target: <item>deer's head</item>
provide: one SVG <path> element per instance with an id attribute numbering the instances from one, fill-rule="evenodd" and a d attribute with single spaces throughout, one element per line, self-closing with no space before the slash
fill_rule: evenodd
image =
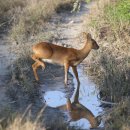
<path id="1" fill-rule="evenodd" d="M 87 43 L 85 44 L 90 44 L 93 50 L 94 49 L 96 50 L 99 49 L 99 47 L 97 43 L 92 37 L 90 33 L 87 33 L 83 32 L 83 36 L 87 39 Z"/>

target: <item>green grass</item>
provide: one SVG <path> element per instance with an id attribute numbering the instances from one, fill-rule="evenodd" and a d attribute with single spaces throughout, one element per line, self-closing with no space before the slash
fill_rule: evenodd
<path id="1" fill-rule="evenodd" d="M 106 6 L 105 13 L 107 17 L 105 18 L 108 20 L 108 24 L 109 22 L 110 24 L 112 20 L 113 22 L 112 23 L 116 23 L 117 23 L 121 21 L 126 22 L 130 20 L 130 1 L 128 0 L 120 0 L 116 3 L 113 4 L 115 5 L 111 5 L 107 7 Z"/>
<path id="2" fill-rule="evenodd" d="M 110 0 L 110 4 L 109 2 L 102 1 L 100 0 L 97 6 L 94 10 L 98 10 L 93 13 L 95 15 L 93 18 L 93 14 L 91 18 L 92 18 L 91 21 L 88 26 L 92 26 L 91 27 L 96 29 L 99 33 L 100 38 L 102 38 L 108 41 L 109 42 L 113 43 L 115 41 L 119 39 L 122 40 L 126 40 L 126 42 L 130 42 L 129 37 L 129 30 L 128 26 L 130 25 L 130 4 L 129 0 L 124 0 L 112 1 Z M 102 2 L 102 7 L 101 5 Z"/>
<path id="3" fill-rule="evenodd" d="M 86 0 L 87 3 L 91 2 L 91 0 Z"/>
<path id="4" fill-rule="evenodd" d="M 107 21 L 106 25 L 107 23 L 111 28 L 111 29 L 115 34 L 119 35 L 122 30 L 124 26 L 123 23 L 130 23 L 130 1 L 128 0 L 120 0 L 112 5 L 107 6 L 104 11 L 105 15 L 104 14 L 105 20 L 106 21 Z"/>

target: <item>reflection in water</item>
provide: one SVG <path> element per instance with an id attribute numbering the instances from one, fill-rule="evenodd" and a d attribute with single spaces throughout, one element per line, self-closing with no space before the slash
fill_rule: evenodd
<path id="1" fill-rule="evenodd" d="M 73 85 L 69 87 L 64 89 L 63 86 L 63 79 L 57 80 L 53 79 L 46 84 L 44 84 L 44 87 L 42 87 L 41 91 L 46 91 L 43 95 L 42 93 L 43 100 L 45 100 L 47 105 L 52 108 L 59 108 L 62 113 L 65 113 L 65 119 L 68 119 L 68 115 L 71 119 L 70 126 L 74 126 L 79 127 L 83 129 L 88 129 L 91 123 L 92 128 L 98 126 L 99 122 L 98 119 L 100 118 L 96 117 L 95 119 L 95 116 L 98 116 L 103 111 L 101 107 L 98 106 L 100 106 L 100 102 L 97 98 L 98 88 L 97 90 L 96 85 L 91 82 L 86 75 L 86 74 L 82 68 L 82 64 L 81 66 L 79 66 L 78 72 L 81 83 L 80 87 L 75 84 L 77 83 L 75 77 L 73 80 Z M 72 91 L 73 92 L 71 93 L 71 89 L 74 87 L 76 88 L 75 92 Z M 64 97 L 68 97 L 68 96 L 72 98 L 67 98 L 67 104 L 66 102 L 66 98 Z M 103 127 L 103 123 L 102 124 L 101 122 L 100 127 Z M 73 95 L 72 94 L 72 93 L 75 93 Z M 61 77 L 63 77 L 62 74 Z M 83 115 L 80 114 L 84 113 L 83 114 Z M 91 110 L 92 112 L 89 111 Z M 58 70 L 57 72 L 59 72 Z M 48 114 L 50 114 L 49 112 Z M 71 73 L 71 70 L 70 71 Z M 64 105 L 65 104 L 67 105 Z M 61 107 L 58 107 L 59 106 Z M 90 116 L 87 116 L 88 115 Z"/>
<path id="2" fill-rule="evenodd" d="M 80 85 L 77 85 L 77 89 L 74 97 L 74 102 L 73 100 L 72 104 L 69 98 L 67 99 L 67 103 L 68 104 L 64 105 L 57 107 L 57 108 L 61 110 L 65 110 L 68 111 L 69 115 L 71 119 L 70 121 L 75 121 L 79 120 L 83 118 L 87 119 L 90 123 L 92 128 L 94 128 L 98 127 L 101 121 L 101 120 L 100 116 L 96 117 L 95 117 L 91 111 L 81 104 L 80 103 L 78 99 L 79 97 L 79 93 Z"/>

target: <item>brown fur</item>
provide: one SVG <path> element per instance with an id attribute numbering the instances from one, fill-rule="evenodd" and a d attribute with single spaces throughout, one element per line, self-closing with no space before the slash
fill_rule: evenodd
<path id="1" fill-rule="evenodd" d="M 98 49 L 99 47 L 94 39 L 93 40 L 90 34 L 83 33 L 84 37 L 85 35 L 86 41 L 85 45 L 82 49 L 78 50 L 73 48 L 68 48 L 56 45 L 46 42 L 42 42 L 37 44 L 32 47 L 33 53 L 32 58 L 35 62 L 32 66 L 34 74 L 36 80 L 39 80 L 37 73 L 37 70 L 41 65 L 44 69 L 45 67 L 45 65 L 44 60 L 42 63 L 41 59 L 51 61 L 54 65 L 54 63 L 65 66 L 64 67 L 65 73 L 65 84 L 67 84 L 67 74 L 70 66 L 71 66 L 76 77 L 78 83 L 80 83 L 79 80 L 76 66 L 81 63 L 88 55 L 92 48 L 93 49 Z"/>

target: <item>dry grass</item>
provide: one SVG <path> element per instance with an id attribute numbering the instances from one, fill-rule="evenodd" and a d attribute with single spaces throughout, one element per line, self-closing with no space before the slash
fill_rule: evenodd
<path id="1" fill-rule="evenodd" d="M 5 0 L 6 1 L 0 0 L 0 16 L 1 14 L 0 23 L 0 28 L 2 28 L 4 24 L 5 25 L 4 28 L 9 28 L 10 26 L 10 32 L 9 30 L 10 36 L 10 38 L 14 41 L 21 43 L 28 41 L 29 39 L 35 35 L 37 35 L 44 32 L 44 27 L 46 26 L 47 22 L 51 17 L 51 16 L 57 12 L 59 12 L 62 10 L 69 10 L 72 8 L 73 4 L 72 4 L 74 0 L 63 0 L 65 1 L 59 0 L 22 0 L 24 1 L 18 0 L 9 0 L 11 1 Z M 44 37 L 44 33 L 42 36 Z"/>
<path id="2" fill-rule="evenodd" d="M 14 60 L 11 66 L 10 65 L 11 75 L 11 79 L 9 84 L 7 85 L 6 90 L 6 94 L 11 100 L 16 101 L 18 106 L 22 108 L 22 107 L 24 108 L 28 105 L 26 104 L 35 103 L 35 104 L 38 103 L 40 107 L 41 103 L 38 85 L 35 81 L 33 77 L 32 67 L 33 61 L 30 56 L 31 54 L 29 48 L 31 48 L 31 47 L 24 44 L 20 44 L 20 45 L 15 46 L 16 56 L 17 56 L 15 62 Z"/>
<path id="3" fill-rule="evenodd" d="M 23 123 L 21 121 L 21 117 L 16 117 L 12 123 L 6 128 L 4 129 L 0 129 L 3 130 L 41 130 L 39 129 L 44 130 L 46 129 L 44 128 L 39 128 L 40 125 L 36 124 L 29 120 L 28 120 Z"/>
<path id="4" fill-rule="evenodd" d="M 31 114 L 31 110 L 30 110 L 32 106 L 33 105 L 29 105 L 25 111 L 24 114 L 20 115 L 21 114 L 16 114 L 13 116 L 11 116 L 6 119 L 0 121 L 0 130 L 24 130 L 22 129 L 27 130 L 45 130 L 45 127 L 44 129 L 43 125 L 40 124 L 40 119 L 45 108 L 45 107 L 41 109 L 34 121 L 32 121 Z"/>
<path id="5" fill-rule="evenodd" d="M 9 17 L 9 14 L 13 13 L 13 9 L 14 10 L 17 8 L 21 8 L 25 6 L 26 4 L 25 0 L 21 1 L 22 0 L 14 0 L 8 1 L 10 0 L 3 0 L 5 1 L 1 0 L 0 1 L 0 15 L 4 17 L 5 18 Z"/>
<path id="6" fill-rule="evenodd" d="M 81 130 L 81 128 L 73 126 L 69 126 L 65 120 L 64 122 L 64 114 L 60 111 L 53 108 L 47 107 L 42 107 L 42 108 L 35 116 L 30 113 L 32 113 L 31 108 L 32 110 L 32 105 L 29 105 L 25 111 L 24 114 L 16 114 L 8 116 L 8 118 L 4 118 L 0 119 L 0 130 Z"/>
<path id="7" fill-rule="evenodd" d="M 129 99 L 129 98 L 122 101 L 118 104 L 119 105 L 113 108 L 113 109 L 108 115 L 106 119 L 106 126 L 105 130 L 129 130 L 130 126 L 130 104 Z"/>
<path id="8" fill-rule="evenodd" d="M 15 20 L 14 14 L 15 16 L 16 12 L 22 10 L 25 6 L 26 4 L 26 0 L 20 1 L 22 0 L 3 0 L 5 1 L 1 0 L 0 1 L 0 17 L 1 15 L 0 20 L 0 26 L 1 32 L 5 31 L 6 29 L 10 27 L 11 23 Z"/>
<path id="9" fill-rule="evenodd" d="M 18 8 L 15 8 L 8 11 L 9 13 L 9 11 L 13 13 L 12 15 L 13 19 L 12 22 L 12 26 L 10 32 L 11 39 L 16 41 L 20 43 L 25 42 L 31 37 L 35 35 L 38 35 L 39 33 L 43 33 L 46 23 L 51 16 L 56 13 L 57 9 L 59 10 L 61 5 L 63 7 L 68 4 L 68 5 L 71 4 L 72 0 L 64 0 L 66 1 L 58 0 L 54 0 L 56 1 L 50 0 L 33 0 L 27 1 L 29 0 L 24 0 L 24 2 L 23 2 L 25 6 L 17 6 L 17 4 L 15 5 L 15 2 L 11 2 Z M 16 1 L 18 0 L 14 0 Z"/>

